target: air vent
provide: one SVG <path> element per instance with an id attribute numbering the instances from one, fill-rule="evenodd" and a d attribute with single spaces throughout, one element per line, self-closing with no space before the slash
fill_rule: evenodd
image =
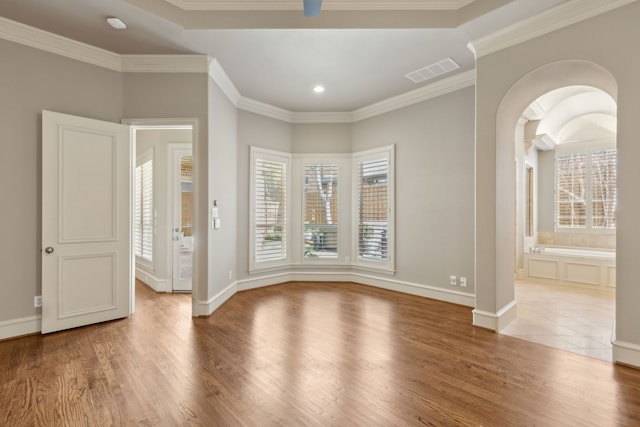
<path id="1" fill-rule="evenodd" d="M 447 73 L 460 68 L 458 64 L 450 58 L 448 58 L 427 66 L 404 75 L 409 79 L 415 83 L 419 83 L 433 78 L 440 75 Z"/>

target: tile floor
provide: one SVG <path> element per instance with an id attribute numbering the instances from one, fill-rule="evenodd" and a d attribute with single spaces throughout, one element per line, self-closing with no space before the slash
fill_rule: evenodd
<path id="1" fill-rule="evenodd" d="M 515 296 L 517 303 L 517 318 L 500 333 L 611 362 L 612 358 L 611 336 L 615 314 L 615 290 L 601 290 L 526 281 L 515 281 Z"/>

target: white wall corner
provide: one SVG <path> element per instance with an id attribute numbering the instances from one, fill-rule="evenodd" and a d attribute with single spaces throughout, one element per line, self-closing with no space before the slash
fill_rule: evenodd
<path id="1" fill-rule="evenodd" d="M 234 106 L 238 107 L 242 96 L 224 70 L 216 58 L 207 57 L 209 62 L 208 71 L 209 75 L 228 98 Z"/>
<path id="2" fill-rule="evenodd" d="M 502 330 L 512 322 L 517 317 L 517 302 L 514 300 L 508 304 L 496 313 L 493 313 L 476 309 L 473 310 L 473 325 L 498 332 Z"/>
<path id="3" fill-rule="evenodd" d="M 238 291 L 236 282 L 229 285 L 224 289 L 206 301 L 198 301 L 198 311 L 197 316 L 209 316 L 226 302 L 230 298 Z"/>
<path id="4" fill-rule="evenodd" d="M 40 333 L 42 329 L 41 315 L 37 315 L 5 321 L 0 321 L 0 340 L 4 339 L 13 338 L 36 333 Z"/>
<path id="5" fill-rule="evenodd" d="M 471 41 L 468 47 L 474 52 L 476 59 L 532 39 L 536 38 L 554 31 L 574 24 L 629 4 L 637 0 L 572 0 L 504 28 L 481 38 Z"/>

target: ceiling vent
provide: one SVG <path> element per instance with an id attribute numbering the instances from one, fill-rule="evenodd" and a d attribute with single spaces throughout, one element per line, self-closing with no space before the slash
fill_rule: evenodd
<path id="1" fill-rule="evenodd" d="M 450 58 L 448 58 L 427 66 L 404 75 L 409 79 L 415 83 L 420 83 L 438 76 L 452 71 L 461 67 L 458 64 Z"/>

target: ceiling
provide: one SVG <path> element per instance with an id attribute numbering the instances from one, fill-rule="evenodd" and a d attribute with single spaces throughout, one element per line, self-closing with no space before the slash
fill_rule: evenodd
<path id="1" fill-rule="evenodd" d="M 441 78 L 473 69 L 475 62 L 473 54 L 466 46 L 469 42 L 567 1 L 563 0 L 324 0 L 322 13 L 317 18 L 304 18 L 302 12 L 302 0 L 71 0 L 1 0 L 0 16 L 119 54 L 205 54 L 217 59 L 242 96 L 293 112 L 350 112 L 427 85 Z M 450 57 L 461 67 L 448 74 L 417 84 L 405 77 L 408 73 Z M 113 30 L 104 20 L 112 16 L 120 17 L 127 25 L 127 30 Z M 311 90 L 317 83 L 327 88 L 323 94 L 316 94 Z"/>
<path id="2" fill-rule="evenodd" d="M 589 86 L 568 86 L 548 92 L 537 99 L 523 112 L 523 117 L 530 121 L 539 121 L 536 130 L 536 135 L 546 135 L 557 144 L 561 144 L 582 141 L 586 139 L 595 140 L 615 139 L 617 120 L 617 106 L 615 100 L 602 90 Z"/>

